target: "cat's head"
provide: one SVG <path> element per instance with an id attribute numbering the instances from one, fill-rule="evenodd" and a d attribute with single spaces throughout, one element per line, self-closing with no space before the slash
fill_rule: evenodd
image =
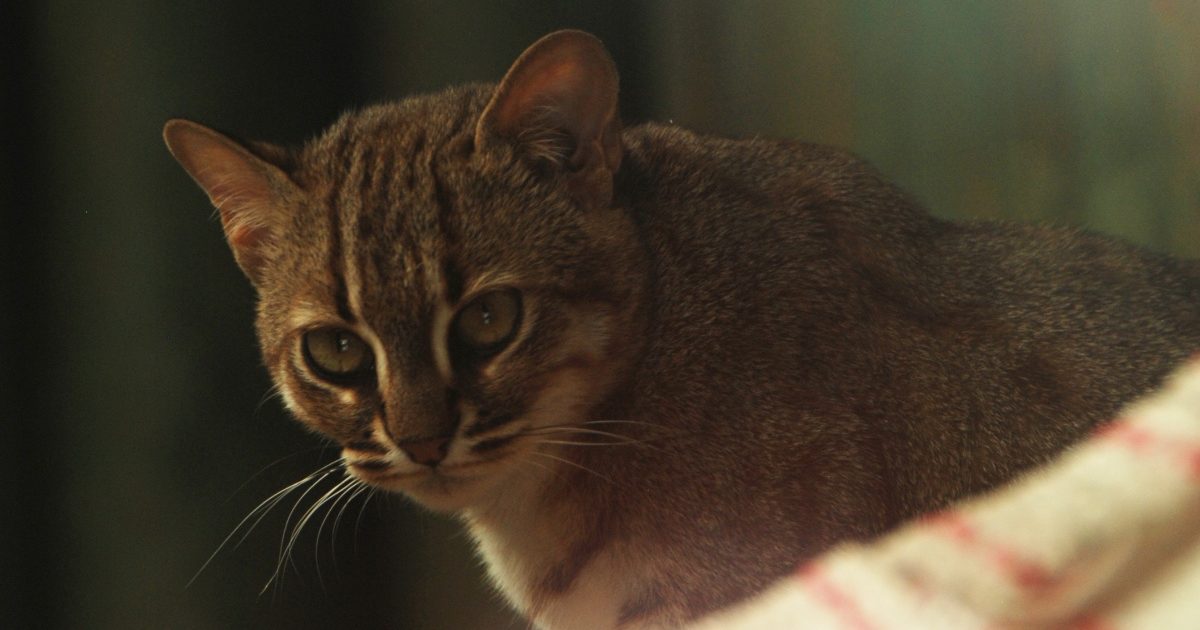
<path id="1" fill-rule="evenodd" d="M 173 119 L 163 132 L 171 152 L 215 204 L 235 258 L 259 294 L 257 329 L 265 362 L 288 408 L 304 423 L 341 444 L 348 470 L 365 481 L 406 493 L 434 509 L 469 507 L 510 475 L 529 473 L 554 460 L 529 461 L 561 427 L 578 426 L 623 376 L 638 349 L 642 256 L 631 218 L 613 203 L 613 184 L 622 156 L 615 67 L 601 44 L 588 34 L 565 30 L 543 38 L 522 54 L 498 86 L 470 86 L 350 113 L 297 152 L 237 141 L 194 123 Z"/>

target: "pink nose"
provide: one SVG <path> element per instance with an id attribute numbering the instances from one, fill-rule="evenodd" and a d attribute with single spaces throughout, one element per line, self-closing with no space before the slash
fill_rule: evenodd
<path id="1" fill-rule="evenodd" d="M 434 467 L 446 457 L 450 439 L 445 438 L 434 438 L 401 444 L 400 447 L 414 462 L 423 465 Z"/>

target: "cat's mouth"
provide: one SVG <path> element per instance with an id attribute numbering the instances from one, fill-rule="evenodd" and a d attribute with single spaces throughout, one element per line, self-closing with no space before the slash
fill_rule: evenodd
<path id="1" fill-rule="evenodd" d="M 517 431 L 509 434 L 486 438 L 474 443 L 452 456 L 433 465 L 416 464 L 404 458 L 396 451 L 391 449 L 384 455 L 347 446 L 343 451 L 343 461 L 348 472 L 356 478 L 381 489 L 402 493 L 431 509 L 440 510 L 457 510 L 470 505 L 498 480 L 504 476 L 502 472 L 516 455 L 514 447 L 523 433 Z"/>
<path id="2" fill-rule="evenodd" d="M 427 476 L 457 477 L 461 472 L 479 468 L 494 462 L 496 458 L 491 458 L 484 460 L 479 460 L 454 464 L 440 464 L 434 467 L 423 466 L 416 470 L 397 470 L 398 466 L 390 462 L 374 460 L 358 461 L 348 461 L 346 465 L 349 469 L 358 473 L 366 480 L 371 482 L 404 479 L 414 479 Z"/>

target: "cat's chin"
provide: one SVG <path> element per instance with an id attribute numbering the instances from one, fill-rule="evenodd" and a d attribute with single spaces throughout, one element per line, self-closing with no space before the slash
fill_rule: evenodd
<path id="1" fill-rule="evenodd" d="M 354 475 L 363 481 L 375 487 L 402 494 L 428 509 L 439 512 L 458 512 L 478 505 L 487 499 L 506 476 L 503 462 L 494 462 L 483 466 L 454 467 L 436 471 L 427 469 L 412 473 L 392 476 Z"/>

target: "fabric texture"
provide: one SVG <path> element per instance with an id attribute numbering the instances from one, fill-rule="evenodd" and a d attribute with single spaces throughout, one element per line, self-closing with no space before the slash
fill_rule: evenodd
<path id="1" fill-rule="evenodd" d="M 878 629 L 1071 628 L 1080 630 L 1157 629 L 1200 629 L 1200 358 L 1195 358 L 1173 375 L 1159 392 L 1127 407 L 1121 416 L 1049 464 L 993 492 L 920 519 L 871 544 L 845 544 L 800 567 L 797 572 L 757 598 L 693 625 L 694 630 L 792 628 L 873 630 Z"/>

